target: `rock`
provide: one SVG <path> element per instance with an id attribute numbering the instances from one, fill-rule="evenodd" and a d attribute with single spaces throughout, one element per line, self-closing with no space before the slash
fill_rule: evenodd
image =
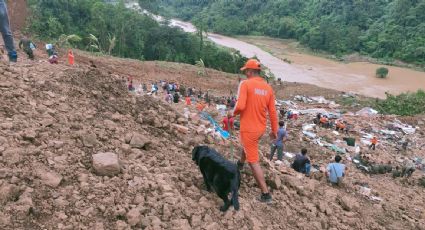
<path id="1" fill-rule="evenodd" d="M 220 226 L 215 222 L 211 223 L 209 225 L 205 226 L 205 230 L 213 230 L 220 229 Z"/>
<path id="2" fill-rule="evenodd" d="M 253 228 L 254 229 L 261 229 L 262 225 L 261 220 L 260 222 L 257 218 L 253 217 L 248 217 L 248 219 L 250 224 Z"/>
<path id="3" fill-rule="evenodd" d="M 184 118 L 178 118 L 177 121 L 178 124 L 187 124 L 187 120 Z"/>
<path id="4" fill-rule="evenodd" d="M 118 156 L 114 153 L 109 152 L 103 153 L 101 152 L 94 155 L 93 156 L 93 167 L 95 170 L 97 175 L 106 176 L 112 176 L 117 174 L 120 173 L 121 169 Z"/>
<path id="5" fill-rule="evenodd" d="M 117 122 L 121 121 L 122 117 L 119 113 L 113 113 L 111 117 L 112 121 Z"/>
<path id="6" fill-rule="evenodd" d="M 207 209 L 210 208 L 211 208 L 211 203 L 207 198 L 203 196 L 203 198 L 202 196 L 198 202 L 199 206 L 200 206 Z"/>
<path id="7" fill-rule="evenodd" d="M 30 130 L 22 134 L 22 138 L 27 141 L 33 142 L 35 139 L 37 135 L 35 131 L 34 130 Z"/>
<path id="8" fill-rule="evenodd" d="M 106 128 L 109 130 L 116 130 L 117 125 L 115 124 L 116 123 L 110 120 L 104 120 L 105 129 Z"/>
<path id="9" fill-rule="evenodd" d="M 140 223 L 141 219 L 140 210 L 136 208 L 132 209 L 126 214 L 127 222 L 130 226 L 135 226 Z"/>
<path id="10" fill-rule="evenodd" d="M 201 216 L 199 215 L 192 215 L 191 220 L 191 224 L 192 228 L 194 228 L 200 226 L 202 222 Z"/>
<path id="11" fill-rule="evenodd" d="M 3 160 L 8 164 L 15 164 L 19 162 L 21 162 L 21 156 L 23 153 L 23 149 L 17 148 L 7 148 L 7 149 L 3 151 L 2 156 L 3 154 Z"/>
<path id="12" fill-rule="evenodd" d="M 276 189 L 280 189 L 281 185 L 282 185 L 280 177 L 278 175 L 274 175 L 273 177 L 268 180 L 267 179 L 267 183 L 271 188 Z"/>
<path id="13" fill-rule="evenodd" d="M 9 201 L 14 200 L 19 196 L 19 191 L 18 187 L 12 184 L 4 183 L 0 188 L 0 204 L 3 204 Z"/>
<path id="14" fill-rule="evenodd" d="M 4 227 L 10 224 L 11 222 L 10 217 L 6 215 L 1 212 L 0 213 L 0 227 Z"/>
<path id="15" fill-rule="evenodd" d="M 82 136 L 82 139 L 81 137 L 84 146 L 87 147 L 94 147 L 96 146 L 98 142 L 97 143 L 97 138 L 95 134 L 91 133 L 90 134 L 86 134 Z"/>
<path id="16" fill-rule="evenodd" d="M 53 125 L 56 121 L 52 118 L 48 118 L 50 119 L 45 119 L 40 122 L 39 124 L 44 127 L 49 127 Z"/>
<path id="17" fill-rule="evenodd" d="M 133 134 L 131 133 L 127 133 L 124 138 L 124 140 L 126 144 L 130 144 L 130 142 L 132 138 Z"/>
<path id="18" fill-rule="evenodd" d="M 172 124 L 173 128 L 174 128 L 179 132 L 185 134 L 189 133 L 189 128 L 186 127 L 178 124 Z"/>
<path id="19" fill-rule="evenodd" d="M 104 224 L 101 222 L 96 222 L 94 226 L 93 230 L 104 230 L 105 228 L 104 229 Z"/>
<path id="20" fill-rule="evenodd" d="M 136 121 L 137 122 L 140 124 L 143 124 L 144 119 L 143 121 L 143 115 L 141 114 L 139 114 Z"/>
<path id="21" fill-rule="evenodd" d="M 191 229 L 191 225 L 190 227 L 189 223 L 187 219 L 179 219 L 175 220 L 171 220 L 171 224 L 172 228 L 170 229 L 181 230 Z"/>
<path id="22" fill-rule="evenodd" d="M 12 82 L 0 82 L 0 88 L 12 88 L 14 85 Z"/>
<path id="23" fill-rule="evenodd" d="M 0 128 L 5 129 L 12 129 L 13 127 L 14 126 L 12 122 L 5 122 L 7 123 L 2 123 L 0 124 Z"/>
<path id="24" fill-rule="evenodd" d="M 58 187 L 61 182 L 63 178 L 62 176 L 53 171 L 50 171 L 46 169 L 41 168 L 36 170 L 36 175 L 40 178 L 42 183 L 49 186 L 54 188 Z"/>
<path id="25" fill-rule="evenodd" d="M 146 147 L 152 142 L 149 139 L 144 136 L 140 134 L 135 133 L 132 137 L 130 142 L 130 146 L 133 148 L 146 149 Z"/>
<path id="26" fill-rule="evenodd" d="M 128 229 L 128 225 L 123 221 L 122 220 L 118 220 L 117 222 L 116 220 L 116 229 L 119 230 L 126 230 Z"/>
<path id="27" fill-rule="evenodd" d="M 352 198 L 350 198 L 346 196 L 338 196 L 336 199 L 337 203 L 344 209 L 342 210 L 349 211 L 355 211 L 359 209 L 359 205 L 357 201 Z"/>

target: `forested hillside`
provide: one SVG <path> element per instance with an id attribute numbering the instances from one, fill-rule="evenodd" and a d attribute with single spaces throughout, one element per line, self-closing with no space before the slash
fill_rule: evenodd
<path id="1" fill-rule="evenodd" d="M 236 0 L 230 1 L 226 0 L 204 1 L 178 0 L 158 0 L 154 1 L 140 0 L 143 7 L 170 17 L 177 17 L 187 20 L 191 20 L 200 27 L 204 27 L 216 32 L 228 35 L 265 35 L 280 38 L 293 38 L 314 49 L 327 51 L 338 55 L 347 53 L 358 52 L 380 58 L 392 60 L 397 59 L 407 62 L 421 65 L 425 65 L 425 0 L 266 0 L 262 1 L 254 0 Z"/>
<path id="2" fill-rule="evenodd" d="M 72 46 L 96 52 L 108 53 L 115 56 L 147 60 L 159 60 L 181 62 L 193 64 L 202 59 L 206 67 L 210 67 L 228 72 L 238 72 L 240 66 L 242 66 L 245 60 L 238 52 L 231 52 L 225 48 L 220 48 L 209 42 L 202 42 L 198 36 L 186 33 L 178 29 L 159 24 L 148 16 L 126 9 L 122 2 L 116 5 L 108 4 L 101 0 L 75 0 L 71 1 L 65 0 L 46 1 L 30 0 L 28 2 L 32 12 L 29 28 L 31 32 L 44 40 L 49 40 L 58 44 L 65 44 L 69 42 Z"/>

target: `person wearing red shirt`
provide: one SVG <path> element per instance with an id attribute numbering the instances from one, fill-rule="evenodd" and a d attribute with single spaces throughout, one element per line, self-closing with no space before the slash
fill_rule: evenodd
<path id="1" fill-rule="evenodd" d="M 232 113 L 228 113 L 226 117 L 224 117 L 223 122 L 223 130 L 228 132 L 234 130 L 234 119 L 231 114 Z"/>

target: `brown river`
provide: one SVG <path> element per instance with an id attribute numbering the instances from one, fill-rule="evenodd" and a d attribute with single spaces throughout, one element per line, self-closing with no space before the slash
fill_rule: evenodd
<path id="1" fill-rule="evenodd" d="M 375 72 L 378 67 L 383 66 L 366 62 L 343 63 L 324 58 L 297 52 L 287 52 L 286 54 L 293 63 L 289 64 L 256 46 L 238 39 L 217 34 L 209 33 L 208 38 L 215 43 L 219 45 L 239 50 L 241 54 L 247 57 L 251 57 L 256 56 L 276 77 L 289 82 L 311 83 L 320 87 L 333 89 L 350 92 L 372 97 L 385 98 L 385 92 L 396 94 L 409 91 L 415 91 L 419 89 L 425 89 L 425 72 L 416 71 L 411 69 L 390 66 L 386 66 L 389 70 L 389 74 L 386 79 L 382 79 L 375 77 Z M 181 27 L 184 31 L 193 33 L 197 29 L 190 23 L 172 19 L 171 26 Z M 155 16 L 156 20 L 161 20 L 159 16 Z"/>

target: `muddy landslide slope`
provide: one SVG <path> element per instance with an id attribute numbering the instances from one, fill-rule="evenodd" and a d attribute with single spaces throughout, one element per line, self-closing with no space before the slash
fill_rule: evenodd
<path id="1" fill-rule="evenodd" d="M 368 201 L 352 193 L 330 187 L 313 179 L 283 174 L 272 168 L 266 170 L 268 181 L 273 188 L 274 203 L 270 205 L 261 204 L 256 199 L 259 191 L 248 169 L 243 172 L 240 193 L 241 210 L 237 212 L 232 209 L 223 214 L 218 209 L 222 202 L 213 194 L 205 191 L 200 172 L 191 160 L 191 150 L 194 145 L 209 140 L 203 134 L 196 134 L 197 124 L 187 124 L 180 113 L 160 100 L 147 96 L 137 97 L 129 94 L 121 77 L 111 72 L 103 72 L 101 68 L 71 67 L 64 65 L 50 65 L 46 61 L 8 66 L 0 63 L 0 229 L 217 229 L 423 229 L 423 222 L 402 217 L 398 208 Z M 172 128 L 177 124 L 186 126 L 188 130 Z"/>

